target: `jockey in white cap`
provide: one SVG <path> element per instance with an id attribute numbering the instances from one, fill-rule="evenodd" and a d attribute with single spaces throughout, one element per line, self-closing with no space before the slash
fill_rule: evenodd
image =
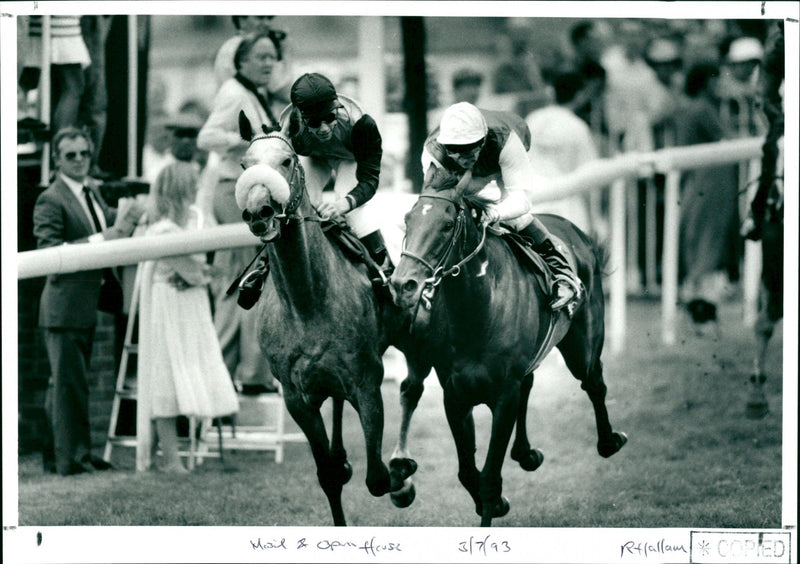
<path id="1" fill-rule="evenodd" d="M 468 175 L 468 192 L 477 193 L 494 180 L 501 191 L 501 199 L 489 206 L 484 216 L 486 222 L 502 221 L 533 240 L 535 249 L 547 263 L 555 277 L 551 309 L 557 310 L 570 305 L 580 297 L 580 282 L 561 249 L 556 246 L 551 234 L 541 221 L 533 215 L 527 195 L 533 176 L 527 151 L 530 147 L 530 132 L 525 121 L 513 113 L 482 110 L 467 102 L 461 102 L 446 108 L 439 125 L 425 142 L 422 155 L 423 171 L 432 165 Z"/>

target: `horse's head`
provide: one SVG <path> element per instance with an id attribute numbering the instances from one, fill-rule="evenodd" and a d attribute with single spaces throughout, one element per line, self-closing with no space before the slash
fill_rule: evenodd
<path id="1" fill-rule="evenodd" d="M 459 274 L 462 266 L 480 251 L 483 241 L 473 244 L 471 249 L 467 248 L 470 231 L 477 231 L 475 226 L 479 221 L 480 211 L 468 205 L 469 197 L 463 194 L 469 179 L 432 165 L 427 172 L 419 199 L 405 217 L 406 233 L 401 259 L 391 278 L 393 296 L 396 304 L 410 312 L 416 312 L 418 322 L 421 321 L 419 314 L 430 310 L 432 298 L 436 288 L 444 277 Z M 421 302 L 423 308 L 417 310 Z"/>
<path id="2" fill-rule="evenodd" d="M 248 223 L 250 230 L 264 242 L 271 241 L 280 235 L 281 221 L 296 211 L 304 192 L 303 172 L 289 139 L 281 133 L 262 126 L 263 132 L 255 135 L 246 117 L 240 112 L 239 123 L 241 137 L 250 144 L 242 160 L 244 171 L 237 181 L 235 191 L 236 203 L 242 211 L 243 219 Z"/>

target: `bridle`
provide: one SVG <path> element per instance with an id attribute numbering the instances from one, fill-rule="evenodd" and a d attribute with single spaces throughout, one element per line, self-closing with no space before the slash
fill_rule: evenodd
<path id="1" fill-rule="evenodd" d="M 431 276 L 423 281 L 423 288 L 419 298 L 426 310 L 430 310 L 435 291 L 443 279 L 449 276 L 457 277 L 461 272 L 462 267 L 474 258 L 483 248 L 486 238 L 486 224 L 482 225 L 481 239 L 476 248 L 455 264 L 449 267 L 445 267 L 458 240 L 463 236 L 467 219 L 464 206 L 459 201 L 437 194 L 420 194 L 419 199 L 426 198 L 444 200 L 454 205 L 457 212 L 452 236 L 435 266 L 423 258 L 405 249 L 401 253 L 401 257 L 405 256 L 418 262 L 431 272 Z"/>
<path id="2" fill-rule="evenodd" d="M 290 192 L 292 196 L 288 202 L 282 206 L 282 212 L 274 215 L 274 218 L 285 224 L 292 219 L 302 221 L 309 219 L 319 221 L 319 217 L 314 216 L 306 217 L 295 214 L 305 192 L 305 176 L 303 168 L 294 149 L 289 141 L 282 135 L 271 133 L 269 134 L 257 136 L 251 139 L 250 145 L 259 140 L 277 139 L 285 143 L 289 148 L 291 153 L 292 165 L 291 172 L 288 181 Z"/>

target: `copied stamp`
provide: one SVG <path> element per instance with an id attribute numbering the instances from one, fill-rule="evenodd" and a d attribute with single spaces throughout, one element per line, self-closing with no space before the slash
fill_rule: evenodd
<path id="1" fill-rule="evenodd" d="M 690 531 L 690 562 L 706 564 L 725 563 L 771 563 L 776 564 L 791 563 L 791 533 L 782 531 L 766 532 L 732 531 Z"/>

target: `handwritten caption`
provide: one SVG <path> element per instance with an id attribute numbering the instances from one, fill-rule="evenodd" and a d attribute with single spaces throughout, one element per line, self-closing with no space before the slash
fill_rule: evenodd
<path id="1" fill-rule="evenodd" d="M 356 542 L 348 540 L 323 539 L 316 542 L 303 537 L 295 541 L 288 541 L 284 538 L 265 540 L 260 537 L 256 540 L 250 540 L 251 549 L 264 551 L 277 550 L 313 550 L 337 552 L 357 550 L 365 553 L 370 556 L 376 556 L 383 553 L 392 552 L 403 552 L 399 542 L 389 542 L 381 541 L 374 536 L 369 539 Z"/>
<path id="2" fill-rule="evenodd" d="M 631 555 L 648 558 L 649 556 L 662 555 L 669 553 L 681 553 L 688 554 L 688 550 L 683 544 L 669 544 L 665 539 L 661 539 L 655 543 L 629 540 L 620 546 L 620 558 Z"/>
<path id="3" fill-rule="evenodd" d="M 403 552 L 403 545 L 396 541 L 387 541 L 374 536 L 359 541 L 327 538 L 319 540 L 303 537 L 293 540 L 285 537 L 275 538 L 266 538 L 260 537 L 249 541 L 251 550 L 262 551 L 321 551 L 333 553 L 358 552 L 374 557 L 388 553 L 398 553 Z M 455 548 L 459 553 L 478 556 L 485 556 L 511 552 L 511 546 L 508 541 L 487 535 L 479 538 L 472 536 L 465 540 L 457 541 Z"/>

